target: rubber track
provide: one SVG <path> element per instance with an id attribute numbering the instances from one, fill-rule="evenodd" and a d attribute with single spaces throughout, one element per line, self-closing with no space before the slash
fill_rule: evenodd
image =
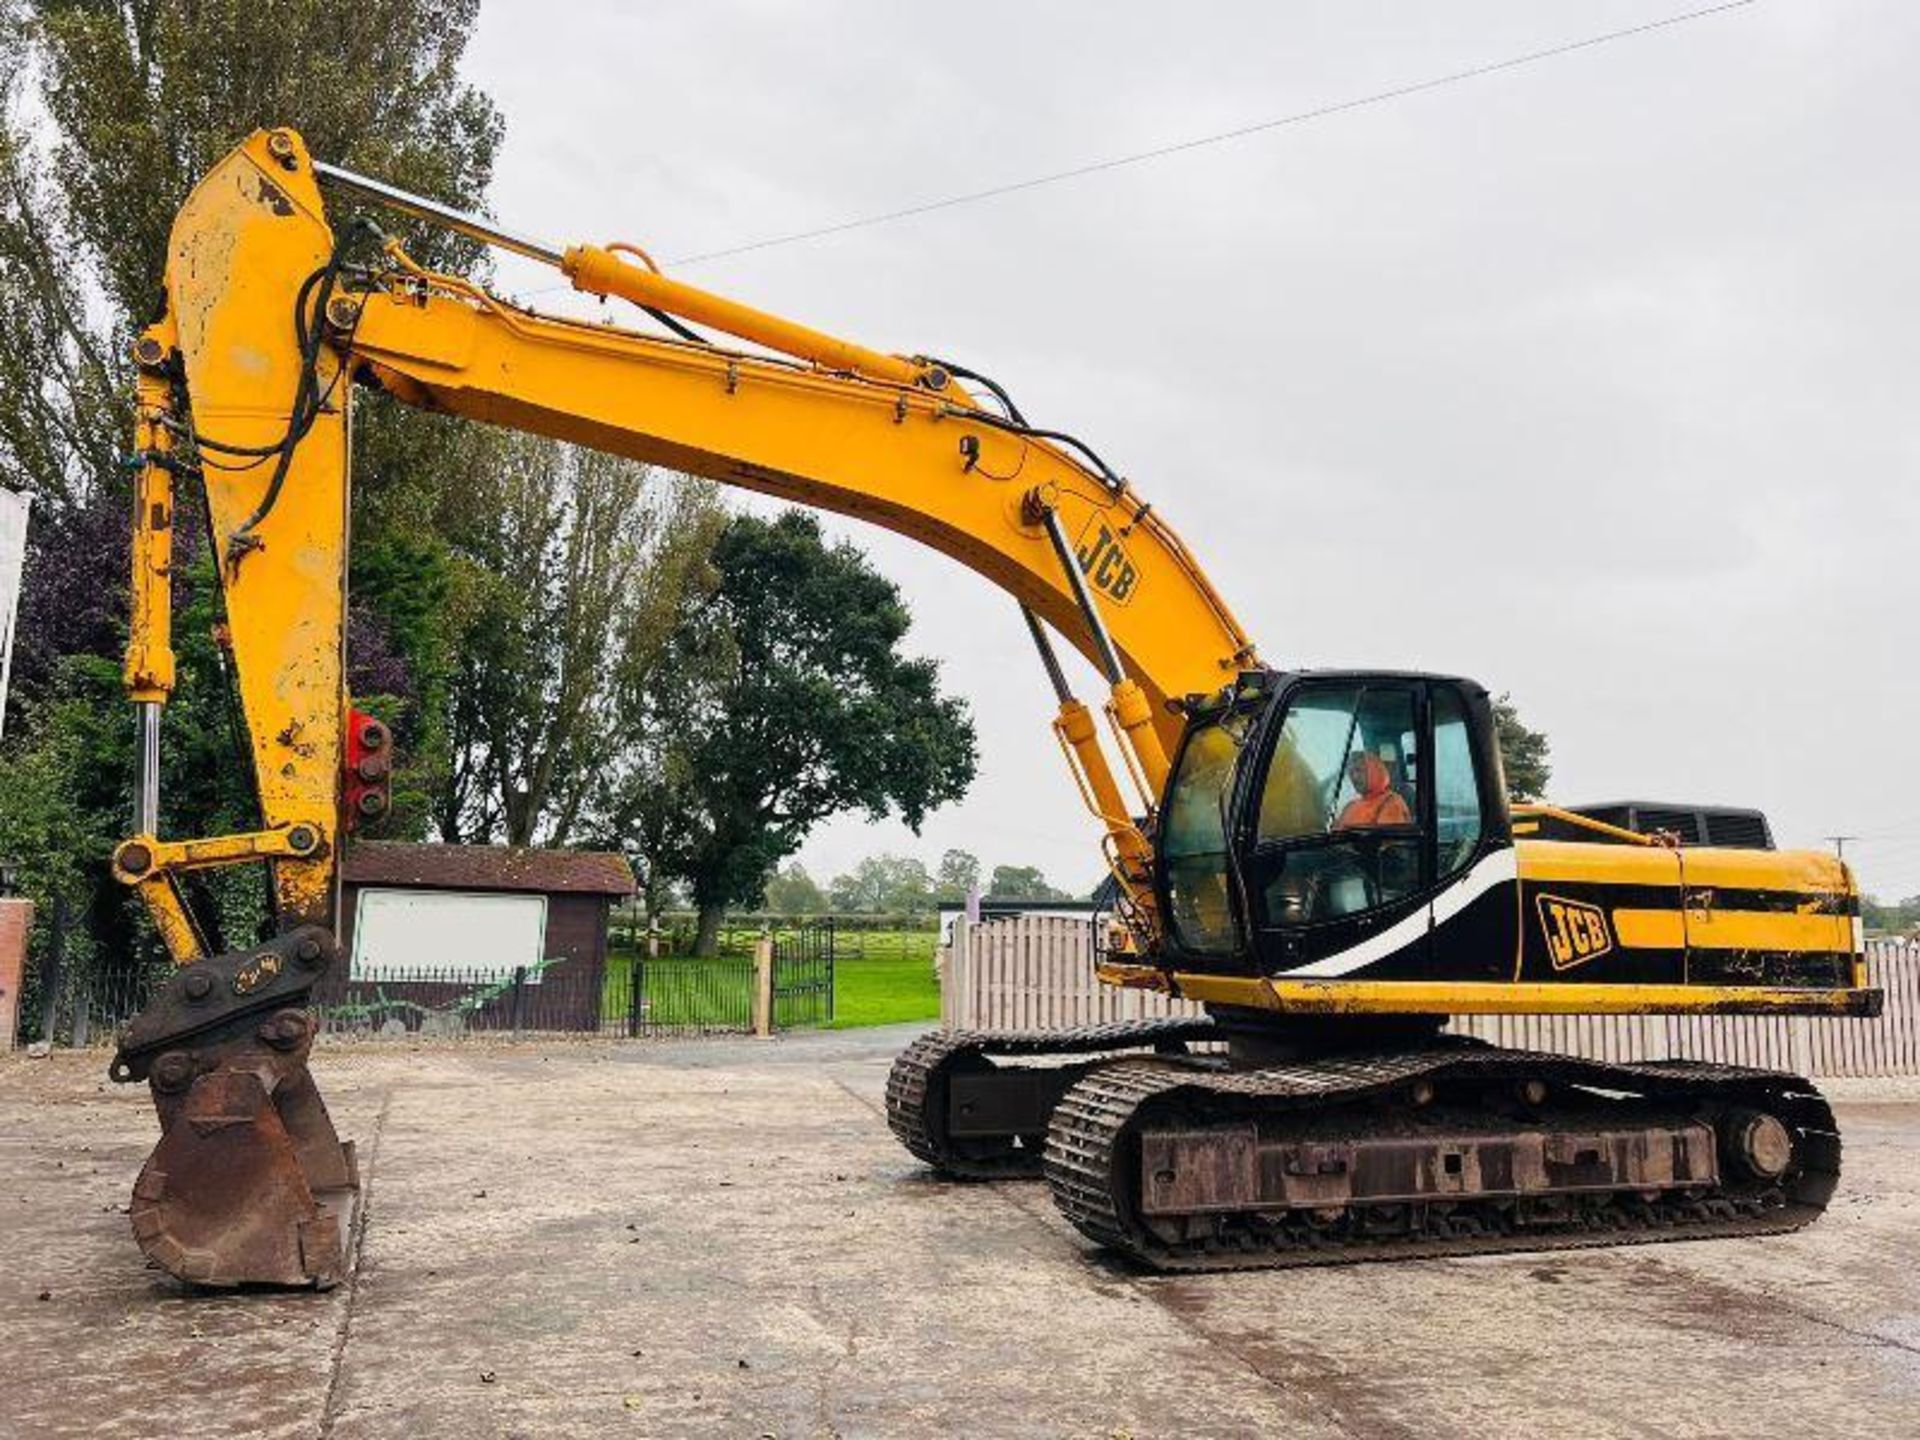
<path id="1" fill-rule="evenodd" d="M 976 1060 L 1106 1054 L 1181 1042 L 1213 1040 L 1221 1037 L 1213 1021 L 1204 1019 L 1152 1019 L 1040 1032 L 963 1030 L 930 1032 L 917 1039 L 895 1059 L 886 1088 L 887 1118 L 893 1132 L 912 1155 L 951 1177 L 969 1179 L 1039 1178 L 1042 1163 L 1039 1149 L 1012 1150 L 990 1158 L 960 1155 L 949 1145 L 941 1127 L 946 1073 L 955 1065 Z"/>
<path id="2" fill-rule="evenodd" d="M 1681 1061 L 1612 1065 L 1547 1054 L 1486 1048 L 1417 1051 L 1362 1058 L 1344 1058 L 1264 1070 L 1213 1073 L 1160 1061 L 1128 1060 L 1097 1067 L 1082 1078 L 1054 1109 L 1043 1164 L 1056 1205 L 1081 1232 L 1158 1270 L 1180 1271 L 1280 1268 L 1394 1259 L 1612 1246 L 1683 1239 L 1780 1233 L 1800 1228 L 1821 1214 L 1838 1181 L 1841 1145 L 1830 1108 L 1808 1080 L 1779 1072 Z M 1473 1074 L 1513 1079 L 1529 1077 L 1663 1098 L 1708 1097 L 1760 1105 L 1795 1130 L 1800 1172 L 1766 1200 L 1744 1197 L 1642 1202 L 1587 1217 L 1578 1229 L 1493 1229 L 1467 1234 L 1346 1237 L 1311 1231 L 1291 1237 L 1269 1229 L 1171 1246 L 1122 1213 L 1122 1192 L 1134 1184 L 1123 1157 L 1138 1153 L 1122 1141 L 1150 1109 L 1172 1099 L 1240 1098 L 1300 1111 L 1379 1096 L 1422 1076 L 1439 1080 Z M 1472 1216 L 1499 1214 L 1474 1208 Z"/>

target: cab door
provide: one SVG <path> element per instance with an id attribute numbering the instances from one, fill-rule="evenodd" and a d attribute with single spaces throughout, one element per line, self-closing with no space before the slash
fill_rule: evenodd
<path id="1" fill-rule="evenodd" d="M 1427 701 L 1421 682 L 1393 677 L 1338 677 L 1301 682 L 1282 695 L 1279 713 L 1268 724 L 1259 783 L 1250 795 L 1239 837 L 1240 869 L 1257 958 L 1264 973 L 1308 975 L 1365 947 L 1369 974 L 1424 974 L 1429 952 L 1430 802 L 1421 770 Z"/>

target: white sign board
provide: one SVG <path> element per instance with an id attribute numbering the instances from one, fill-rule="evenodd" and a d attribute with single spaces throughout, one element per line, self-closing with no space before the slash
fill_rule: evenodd
<path id="1" fill-rule="evenodd" d="M 516 968 L 527 967 L 529 983 L 540 979 L 535 967 L 544 956 L 546 896 L 368 888 L 358 893 L 350 974 L 353 979 L 395 982 L 433 980 L 443 971 L 449 979 L 497 981 L 511 979 Z"/>
<path id="2" fill-rule="evenodd" d="M 28 511 L 31 496 L 0 489 L 0 734 L 3 734 L 15 627 L 24 561 Z"/>

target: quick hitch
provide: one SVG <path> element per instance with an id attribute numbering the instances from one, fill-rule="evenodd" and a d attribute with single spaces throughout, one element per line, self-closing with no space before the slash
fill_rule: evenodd
<path id="1" fill-rule="evenodd" d="M 135 1239 L 151 1260 L 181 1280 L 211 1288 L 245 1285 L 328 1288 L 343 1279 L 360 1187 L 353 1145 L 340 1140 L 307 1066 L 317 1024 L 306 1005 L 315 984 L 337 961 L 338 950 L 328 930 L 308 925 L 252 949 L 197 960 L 176 970 L 144 1012 L 125 1029 L 109 1073 L 117 1083 L 148 1081 L 163 1133 L 136 1182 L 130 1213 Z"/>

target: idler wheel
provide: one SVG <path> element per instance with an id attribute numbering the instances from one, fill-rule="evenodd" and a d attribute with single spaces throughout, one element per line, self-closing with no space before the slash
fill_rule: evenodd
<path id="1" fill-rule="evenodd" d="M 1779 1178 L 1789 1167 L 1793 1154 L 1792 1137 L 1785 1125 L 1774 1116 L 1762 1112 L 1746 1111 L 1733 1115 L 1727 1132 L 1731 1157 L 1746 1171 L 1757 1178 L 1770 1180 Z"/>

